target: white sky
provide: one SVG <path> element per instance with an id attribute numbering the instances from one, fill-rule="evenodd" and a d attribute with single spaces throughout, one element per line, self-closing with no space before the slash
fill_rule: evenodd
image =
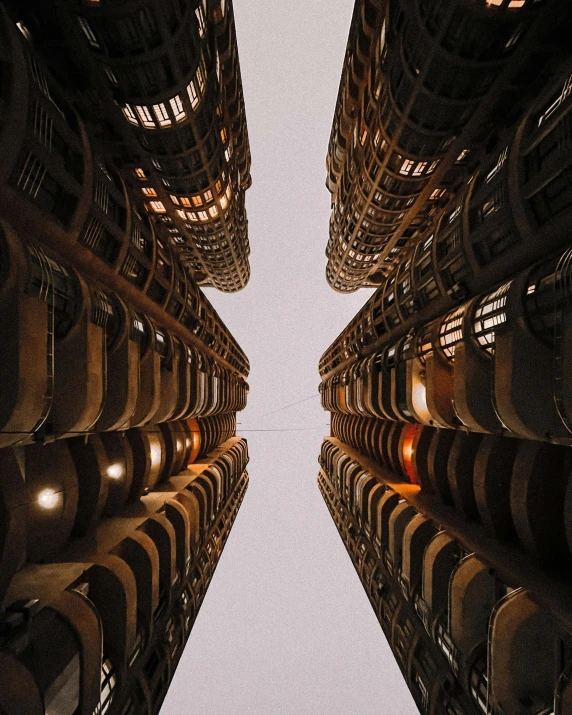
<path id="1" fill-rule="evenodd" d="M 328 234 L 329 194 L 325 187 L 325 159 L 354 0 L 233 0 L 252 156 L 253 186 L 247 193 L 252 276 L 247 288 L 235 295 L 223 295 L 211 289 L 206 293 L 249 357 L 251 368 L 248 410 L 240 414 L 238 433 L 248 438 L 250 486 L 162 708 L 162 715 L 359 715 L 367 712 L 391 715 L 414 715 L 417 710 L 317 486 L 318 457 L 323 436 L 329 433 L 329 414 L 321 409 L 317 395 L 319 357 L 372 293 L 367 290 L 345 297 L 328 288 L 325 278 L 325 250 Z M 307 398 L 313 399 L 269 415 L 271 411 Z"/>

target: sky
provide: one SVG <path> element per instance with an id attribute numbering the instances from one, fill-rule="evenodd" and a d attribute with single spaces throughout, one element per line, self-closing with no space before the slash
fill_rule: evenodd
<path id="1" fill-rule="evenodd" d="M 252 276 L 245 290 L 229 296 L 208 288 L 205 292 L 251 361 L 250 390 L 247 409 L 238 415 L 238 433 L 247 438 L 250 452 L 249 488 L 164 702 L 161 715 L 361 715 L 365 713 L 413 715 L 418 712 L 317 486 L 318 458 L 323 437 L 329 433 L 329 413 L 322 410 L 318 396 L 318 359 L 372 293 L 365 289 L 351 295 L 336 294 L 325 281 L 330 196 L 325 186 L 325 159 L 354 0 L 233 0 L 252 157 L 253 186 L 247 193 Z"/>

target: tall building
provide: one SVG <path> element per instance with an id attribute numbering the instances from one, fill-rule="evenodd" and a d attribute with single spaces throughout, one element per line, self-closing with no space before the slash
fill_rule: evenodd
<path id="1" fill-rule="evenodd" d="M 328 155 L 328 185 L 334 196 L 327 278 L 335 289 L 347 291 L 375 283 L 377 290 L 324 354 L 320 362 L 322 404 L 331 414 L 331 434 L 321 448 L 319 486 L 421 714 L 562 715 L 572 713 L 572 536 L 570 513 L 572 494 L 572 384 L 569 378 L 572 320 L 571 266 L 572 188 L 569 177 L 572 58 L 561 33 L 570 31 L 570 9 L 557 2 L 417 2 L 373 3 L 357 0 Z M 406 139 L 419 147 L 433 131 L 442 147 L 404 152 Z M 376 190 L 387 210 L 378 214 Z M 444 122 L 438 133 L 429 123 Z"/>
<path id="2" fill-rule="evenodd" d="M 445 202 L 456 194 L 477 164 L 481 146 L 494 146 L 501 130 L 512 125 L 522 113 L 528 99 L 544 87 L 567 50 L 568 21 L 554 23 L 568 12 L 566 1 L 506 0 L 398 0 L 365 0 L 355 4 L 327 157 L 327 185 L 333 197 L 326 275 L 330 285 L 339 292 L 352 292 L 363 286 L 378 286 L 404 252 L 434 220 Z"/>
<path id="3" fill-rule="evenodd" d="M 0 300 L 2 399 L 0 403 L 0 711 L 7 715 L 144 715 L 158 712 L 246 490 L 248 453 L 245 440 L 236 436 L 236 413 L 246 406 L 249 365 L 246 356 L 199 287 L 197 282 L 235 291 L 248 279 L 244 191 L 249 183 L 249 155 L 230 3 L 174 2 L 51 4 L 0 7 Z M 164 194 L 177 166 L 187 190 L 170 188 L 169 208 Z M 187 191 L 191 205 L 184 221 L 171 210 Z M 148 106 L 140 96 L 144 67 L 157 84 L 146 88 Z M 103 88 L 102 76 L 116 77 L 116 89 Z M 153 114 L 153 128 L 142 123 L 146 105 Z M 137 128 L 130 120 L 130 106 L 137 115 Z M 202 191 L 202 206 L 190 195 Z M 189 147 L 177 149 L 184 134 Z M 100 44 L 89 42 L 89 27 Z M 168 99 L 177 89 L 180 102 Z"/>

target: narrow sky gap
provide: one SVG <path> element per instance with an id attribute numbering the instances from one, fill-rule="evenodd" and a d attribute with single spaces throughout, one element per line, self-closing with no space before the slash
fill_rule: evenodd
<path id="1" fill-rule="evenodd" d="M 161 711 L 165 715 L 357 715 L 368 712 L 414 715 L 417 710 L 317 486 L 318 460 L 323 435 L 329 434 L 328 417 L 317 399 L 296 400 L 297 395 L 316 395 L 319 382 L 318 359 L 372 293 L 368 289 L 346 296 L 335 293 L 326 283 L 325 272 L 330 200 L 325 184 L 325 159 L 354 0 L 234 0 L 239 52 L 252 157 L 253 186 L 247 193 L 252 274 L 248 286 L 238 294 L 224 295 L 209 289 L 206 294 L 247 354 L 251 365 L 249 402 L 237 431 L 248 439 L 250 486 Z"/>

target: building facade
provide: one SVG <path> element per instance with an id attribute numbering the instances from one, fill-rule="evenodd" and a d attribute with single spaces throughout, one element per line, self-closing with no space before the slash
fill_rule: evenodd
<path id="1" fill-rule="evenodd" d="M 247 405 L 249 361 L 198 285 L 198 281 L 232 291 L 243 286 L 248 276 L 244 191 L 250 182 L 248 148 L 231 4 L 136 2 L 117 8 L 102 2 L 82 5 L 76 17 L 71 3 L 20 7 L 0 6 L 0 295 L 2 401 L 0 407 L 0 655 L 1 666 L 0 711 L 5 715 L 79 714 L 138 715 L 158 713 L 247 487 L 248 445 L 236 433 L 236 413 Z M 191 179 L 200 183 L 208 215 L 202 233 L 181 227 L 168 212 L 155 210 L 165 197 L 153 188 L 151 149 L 129 154 L 145 130 L 174 140 L 184 130 L 201 158 Z M 104 123 L 127 122 L 129 102 L 98 89 L 98 71 L 135 82 L 141 66 L 157 68 L 157 93 L 170 93 L 185 80 L 184 118 L 171 116 L 180 106 L 168 101 L 171 130 L 151 104 L 157 123 L 152 130 L 140 125 L 110 139 L 101 132 Z M 182 48 L 196 78 L 198 104 L 192 108 L 184 70 L 168 65 Z M 106 50 L 88 60 L 75 45 L 92 24 Z M 215 232 L 225 232 L 228 250 L 200 252 L 200 236 Z M 165 143 L 162 160 L 191 167 L 190 158 Z M 218 81 L 214 77 L 215 48 L 219 47 Z M 42 27 L 44 11 L 51 16 Z"/>
<path id="2" fill-rule="evenodd" d="M 334 195 L 327 279 L 336 290 L 350 291 L 367 284 L 377 289 L 320 360 L 322 405 L 331 413 L 331 434 L 321 448 L 319 486 L 421 714 L 559 715 L 572 713 L 572 533 L 570 521 L 572 445 L 568 337 L 572 327 L 570 290 L 572 195 L 569 173 L 572 59 L 559 31 L 569 26 L 568 9 L 556 3 L 508 2 L 374 3 L 356 2 L 328 156 L 328 186 Z M 376 190 L 385 203 L 382 220 L 372 210 Z M 430 145 L 429 135 L 445 143 Z"/>
<path id="3" fill-rule="evenodd" d="M 500 133 L 519 119 L 528 101 L 548 82 L 566 51 L 570 17 L 566 2 L 535 2 L 531 0 L 459 0 L 378 2 L 356 2 L 345 58 L 327 158 L 327 185 L 333 197 L 326 274 L 329 284 L 339 292 L 352 292 L 363 286 L 377 286 L 434 219 L 442 207 L 461 187 L 477 164 L 480 147 L 495 144 Z"/>

